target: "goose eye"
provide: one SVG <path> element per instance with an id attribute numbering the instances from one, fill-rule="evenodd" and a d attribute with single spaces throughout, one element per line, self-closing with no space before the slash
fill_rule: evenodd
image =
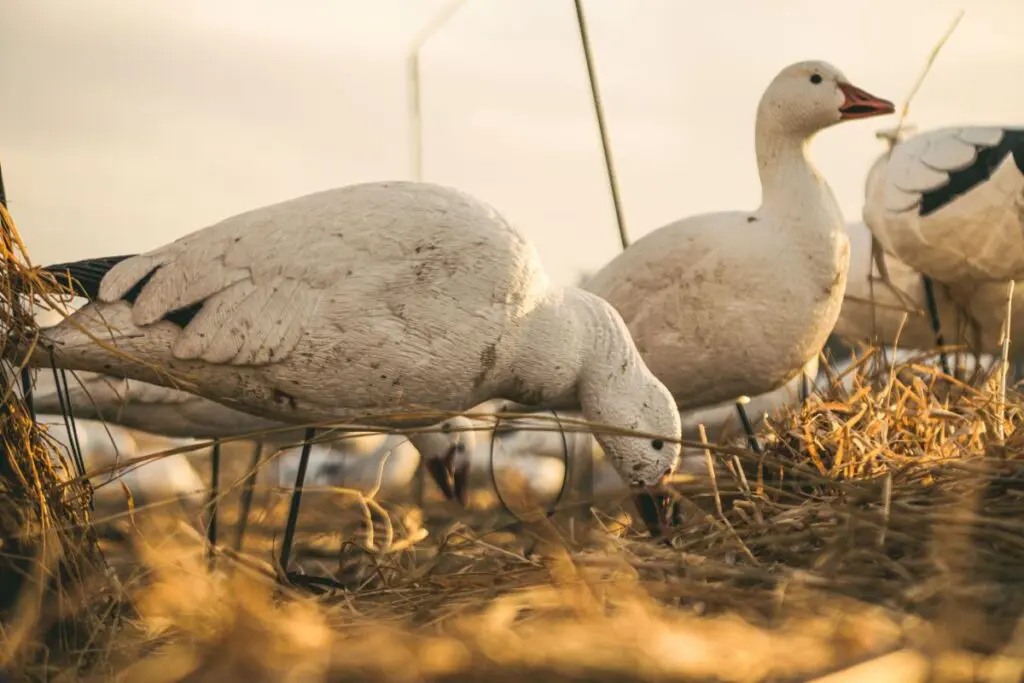
<path id="1" fill-rule="evenodd" d="M 821 83 L 823 79 L 821 75 L 816 73 L 810 76 L 810 82 L 813 84 L 819 84 Z"/>
<path id="2" fill-rule="evenodd" d="M 449 433 L 451 430 L 451 425 L 448 423 L 443 423 L 441 427 L 441 431 L 444 433 Z"/>
<path id="3" fill-rule="evenodd" d="M 664 447 L 664 443 L 661 439 L 656 439 L 651 442 L 651 444 L 655 451 L 660 451 Z"/>

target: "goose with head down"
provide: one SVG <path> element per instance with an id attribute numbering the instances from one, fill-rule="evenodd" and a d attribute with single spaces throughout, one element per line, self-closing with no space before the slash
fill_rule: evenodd
<path id="1" fill-rule="evenodd" d="M 45 367 L 52 356 L 59 367 L 105 373 L 168 386 L 181 379 L 186 390 L 264 418 L 294 423 L 344 421 L 363 426 L 425 426 L 439 421 L 424 410 L 459 412 L 494 397 L 550 408 L 580 408 L 589 419 L 646 435 L 601 434 L 597 438 L 624 479 L 664 509 L 667 495 L 657 490 L 678 459 L 679 417 L 670 393 L 643 363 L 620 315 L 602 298 L 575 288 L 552 286 L 530 241 L 488 205 L 460 191 L 427 183 L 373 182 L 319 192 L 240 214 L 143 254 L 93 259 L 46 268 L 67 279 L 91 302 L 66 321 L 44 330 L 30 362 Z"/>
<path id="2" fill-rule="evenodd" d="M 638 240 L 589 280 L 583 288 L 609 301 L 624 319 L 647 366 L 668 386 L 681 410 L 691 409 L 775 391 L 794 378 L 820 352 L 838 316 L 846 283 L 850 249 L 841 213 L 830 188 L 808 159 L 808 145 L 816 133 L 841 122 L 892 113 L 893 105 L 856 87 L 835 67 L 816 60 L 787 66 L 772 80 L 760 100 L 755 121 L 755 152 L 762 189 L 762 203 L 756 210 L 719 212 L 693 216 L 664 226 Z"/>

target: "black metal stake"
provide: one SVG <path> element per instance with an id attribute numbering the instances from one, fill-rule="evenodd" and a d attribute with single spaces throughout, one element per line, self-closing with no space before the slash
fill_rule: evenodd
<path id="1" fill-rule="evenodd" d="M 236 550 L 241 551 L 243 547 L 244 536 L 246 531 L 253 501 L 255 481 L 262 453 L 262 441 L 256 440 L 250 470 L 247 475 L 243 485 L 243 489 L 241 499 L 241 515 L 238 524 L 238 529 L 236 541 Z"/>
<path id="2" fill-rule="evenodd" d="M 753 451 L 760 455 L 764 453 L 745 409 L 743 401 L 737 401 L 736 405 L 739 417 L 743 428 L 747 436 L 748 443 Z"/>
<path id="3" fill-rule="evenodd" d="M 930 321 L 937 345 L 940 349 L 940 363 L 942 370 L 945 374 L 950 375 L 950 371 L 946 354 L 942 348 L 945 344 L 941 329 L 938 309 L 934 291 L 933 281 L 929 276 L 922 274 L 921 279 L 924 287 L 926 298 L 926 305 L 928 310 Z"/>
<path id="4" fill-rule="evenodd" d="M 289 563 L 301 500 L 302 490 L 315 431 L 313 428 L 307 428 L 305 432 L 304 441 L 289 510 L 279 563 L 283 572 L 287 575 L 287 568 Z"/>
<path id="5" fill-rule="evenodd" d="M 71 404 L 70 393 L 67 389 L 67 377 L 63 369 L 59 371 L 53 361 L 53 354 L 51 349 L 51 367 L 54 377 L 56 391 L 60 410 L 65 422 L 72 459 L 80 477 L 84 478 L 87 474 L 83 455 L 78 437 Z M 86 482 L 89 492 L 89 503 L 90 511 L 94 511 L 94 497 L 91 485 Z"/>
<path id="6" fill-rule="evenodd" d="M 209 559 L 211 567 L 215 559 L 216 552 L 219 490 L 220 464 L 221 444 L 220 440 L 214 440 L 211 455 L 211 489 L 209 499 L 209 523 L 207 536 L 209 544 L 208 549 Z"/>

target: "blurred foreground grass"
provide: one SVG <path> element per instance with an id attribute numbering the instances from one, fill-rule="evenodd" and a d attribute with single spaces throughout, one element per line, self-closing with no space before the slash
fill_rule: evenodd
<path id="1" fill-rule="evenodd" d="M 669 548 L 636 534 L 613 500 L 587 514 L 593 522 L 568 533 L 565 515 L 487 534 L 495 519 L 456 517 L 441 504 L 428 505 L 425 516 L 411 504 L 383 503 L 388 519 L 374 513 L 372 545 L 360 499 L 342 491 L 306 491 L 296 545 L 297 565 L 308 575 L 330 575 L 345 587 L 316 594 L 275 584 L 273 562 L 280 541 L 287 498 L 261 487 L 242 551 L 234 549 L 240 483 L 249 460 L 247 445 L 225 446 L 220 523 L 223 548 L 211 573 L 199 529 L 166 506 L 118 514 L 95 514 L 106 557 L 116 570 L 118 605 L 83 603 L 81 609 L 102 609 L 108 627 L 84 647 L 49 650 L 45 657 L 26 658 L 18 676 L 36 680 L 207 681 L 451 681 L 524 679 L 605 681 L 672 680 L 698 681 L 821 680 L 836 681 L 1021 680 L 1024 670 L 1024 633 L 1016 627 L 1024 608 L 1024 477 L 1019 458 L 1024 439 L 1018 398 L 1003 407 L 993 381 L 956 381 L 923 364 L 903 364 L 893 371 L 870 349 L 847 390 L 837 386 L 763 428 L 764 454 L 741 448 L 719 448 L 707 456 L 718 465 L 716 477 L 688 487 L 681 499 L 685 520 Z"/>

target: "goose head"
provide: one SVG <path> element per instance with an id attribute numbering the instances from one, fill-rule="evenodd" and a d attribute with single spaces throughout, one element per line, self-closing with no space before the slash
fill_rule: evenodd
<path id="1" fill-rule="evenodd" d="M 461 503 L 465 496 L 464 483 L 456 466 L 456 457 L 463 452 L 472 452 L 476 443 L 475 429 L 477 428 L 473 421 L 463 416 L 455 416 L 439 424 L 439 431 L 422 432 L 410 434 L 409 440 L 420 454 L 422 464 L 440 489 L 447 500 L 457 500 Z"/>
<path id="2" fill-rule="evenodd" d="M 815 133 L 843 121 L 866 118 L 894 113 L 893 102 L 873 95 L 853 85 L 839 69 L 823 61 L 804 61 L 785 67 L 771 82 L 762 97 L 758 110 L 758 122 L 769 123 L 785 132 L 798 137 L 809 137 Z"/>

